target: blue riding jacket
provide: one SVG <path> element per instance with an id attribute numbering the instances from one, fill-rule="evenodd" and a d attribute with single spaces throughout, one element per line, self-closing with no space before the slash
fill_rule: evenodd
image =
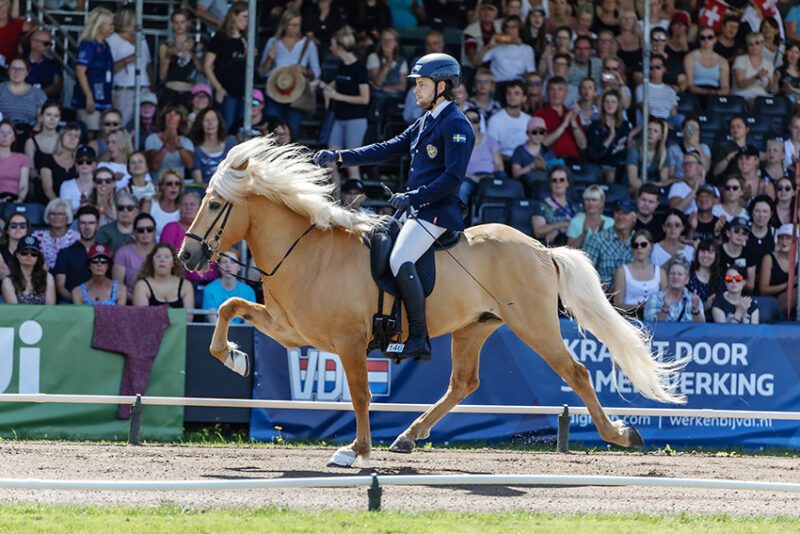
<path id="1" fill-rule="evenodd" d="M 410 152 L 411 158 L 407 183 L 405 190 L 410 198 L 412 207 L 416 209 L 418 218 L 450 230 L 462 230 L 464 226 L 459 201 L 458 192 L 464 178 L 475 140 L 472 128 L 466 117 L 453 103 L 449 101 L 437 116 L 427 113 L 407 128 L 404 132 L 389 140 L 356 149 L 340 151 L 343 167 L 375 164 Z"/>

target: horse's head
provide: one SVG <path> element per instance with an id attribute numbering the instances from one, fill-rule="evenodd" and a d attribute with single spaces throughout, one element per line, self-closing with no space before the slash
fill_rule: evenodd
<path id="1" fill-rule="evenodd" d="M 248 225 L 248 209 L 246 201 L 234 204 L 221 196 L 212 186 L 208 189 L 197 214 L 187 232 L 178 256 L 186 268 L 191 271 L 204 272 L 209 268 L 209 261 L 217 260 L 219 252 L 227 251 L 231 246 L 244 238 Z M 247 160 L 235 170 L 244 171 L 247 167 Z"/>

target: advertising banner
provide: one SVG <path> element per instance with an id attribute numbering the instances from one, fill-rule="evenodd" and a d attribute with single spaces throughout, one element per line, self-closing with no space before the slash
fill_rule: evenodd
<path id="1" fill-rule="evenodd" d="M 693 358 L 678 379 L 678 389 L 687 395 L 688 403 L 682 406 L 665 405 L 643 399 L 618 370 L 614 376 L 609 350 L 590 335 L 583 339 L 572 322 L 564 320 L 560 323 L 564 342 L 572 356 L 586 365 L 600 402 L 606 407 L 646 407 L 770 411 L 800 411 L 800 353 L 797 349 L 800 325 L 704 325 L 663 323 L 654 326 L 653 350 L 662 354 L 684 356 Z M 506 405 L 583 406 L 582 402 L 535 352 L 503 325 L 487 342 L 482 351 L 479 389 L 467 398 L 463 404 Z M 346 382 L 338 356 L 308 348 L 287 350 L 266 336 L 256 334 L 254 398 L 339 401 L 350 403 Z M 800 449 L 800 421 L 690 417 L 624 417 L 626 421 L 637 427 L 650 447 L 740 447 L 752 449 L 770 447 Z M 370 355 L 370 383 L 374 403 L 434 403 L 447 389 L 450 373 L 450 337 L 433 339 L 433 362 L 425 363 L 405 362 L 396 366 L 377 352 Z M 557 416 L 537 416 L 474 414 L 449 414 L 435 426 L 428 440 L 436 444 L 452 441 L 514 441 L 532 443 L 540 440 L 555 441 Z M 260 410 L 252 410 L 251 437 L 260 440 L 303 438 L 347 442 L 354 438 L 355 424 L 352 412 Z M 419 414 L 374 412 L 370 415 L 374 443 L 391 443 Z M 604 444 L 588 416 L 573 415 L 570 440 L 592 446 Z"/>
<path id="2" fill-rule="evenodd" d="M 79 305 L 65 306 L 0 305 L 0 393 L 31 393 L 97 395 L 119 395 L 126 358 L 120 353 L 92 349 L 94 327 L 94 311 L 92 307 Z M 118 405 L 34 403 L 0 403 L 0 435 L 7 437 L 70 438 L 77 439 L 126 439 L 130 422 L 118 418 Z M 186 310 L 170 309 L 168 313 L 170 325 L 165 331 L 147 383 L 146 395 L 169 396 L 183 396 L 186 343 Z M 182 435 L 183 407 L 144 406 L 142 413 L 142 438 L 147 439 L 175 439 Z"/>

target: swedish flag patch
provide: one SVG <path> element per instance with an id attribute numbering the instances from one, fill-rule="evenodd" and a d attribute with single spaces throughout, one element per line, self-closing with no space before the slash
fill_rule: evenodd
<path id="1" fill-rule="evenodd" d="M 456 143 L 466 143 L 466 136 L 462 134 L 454 134 L 452 137 L 452 141 Z"/>

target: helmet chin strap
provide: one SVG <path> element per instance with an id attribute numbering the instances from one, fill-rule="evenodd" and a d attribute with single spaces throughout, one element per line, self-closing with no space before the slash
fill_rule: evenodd
<path id="1" fill-rule="evenodd" d="M 444 95 L 444 92 L 439 92 L 438 87 L 438 82 L 435 82 L 435 86 L 434 95 L 431 101 L 431 103 L 426 109 L 426 111 L 432 111 L 432 110 L 435 106 L 437 102 L 438 98 Z M 447 83 L 445 81 L 445 92 L 447 87 Z"/>

